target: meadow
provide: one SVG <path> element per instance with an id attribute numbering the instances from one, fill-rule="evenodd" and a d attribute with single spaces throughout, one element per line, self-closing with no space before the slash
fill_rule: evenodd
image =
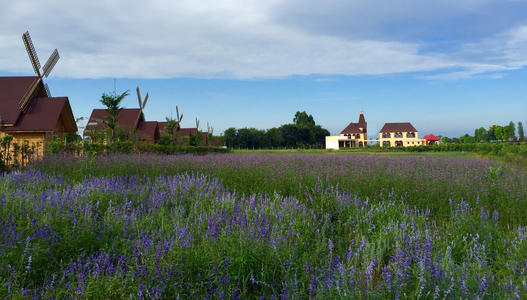
<path id="1" fill-rule="evenodd" d="M 35 163 L 29 169 L 0 176 L 0 296 L 10 298 L 170 298 L 296 299 L 313 298 L 387 298 L 440 299 L 461 298 L 518 299 L 527 297 L 527 243 L 524 228 L 527 222 L 527 170 L 523 167 L 465 155 L 359 155 L 307 153 L 283 153 L 277 154 L 248 152 L 243 154 L 179 155 L 112 155 L 81 158 L 57 156 Z"/>

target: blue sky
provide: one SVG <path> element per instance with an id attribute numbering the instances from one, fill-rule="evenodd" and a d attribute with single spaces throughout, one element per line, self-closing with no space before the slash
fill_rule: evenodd
<path id="1" fill-rule="evenodd" d="M 122 103 L 127 107 L 138 107 L 134 88 L 139 85 L 143 93 L 149 92 L 151 96 L 145 112 L 148 120 L 161 120 L 174 113 L 177 104 L 184 115 L 183 126 L 192 127 L 196 116 L 204 130 L 208 121 L 218 134 L 229 127 L 245 127 L 268 128 L 291 122 L 296 110 L 305 110 L 315 117 L 315 121 L 336 134 L 351 121 L 355 121 L 363 108 L 371 136 L 386 122 L 412 122 L 420 132 L 454 136 L 472 132 L 475 127 L 527 120 L 527 2 L 516 0 L 419 1 L 280 0 L 126 1 L 113 1 L 109 4 L 45 0 L 30 4 L 12 1 L 0 10 L 0 75 L 32 75 L 32 70 L 20 37 L 25 30 L 30 31 L 42 64 L 56 46 L 62 57 L 47 82 L 54 96 L 69 96 L 76 117 L 88 117 L 92 108 L 100 107 L 99 99 L 102 92 L 112 92 L 115 77 L 118 91 L 130 89 L 133 93 Z"/>

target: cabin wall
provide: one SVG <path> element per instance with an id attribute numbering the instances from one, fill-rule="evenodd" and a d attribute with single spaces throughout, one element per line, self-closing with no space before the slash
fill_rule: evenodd
<path id="1" fill-rule="evenodd" d="M 11 157 L 10 164 L 14 164 L 16 162 L 21 165 L 22 161 L 22 153 L 19 149 L 17 157 L 14 157 L 14 145 L 16 142 L 21 148 L 25 140 L 28 142 L 29 147 L 35 146 L 35 152 L 30 159 L 41 159 L 44 155 L 44 151 L 46 144 L 46 140 L 49 139 L 50 133 L 46 134 L 45 132 L 27 133 L 17 133 L 11 132 L 7 133 L 3 132 L 0 132 L 0 138 L 2 138 L 8 134 L 13 136 L 9 152 Z"/>

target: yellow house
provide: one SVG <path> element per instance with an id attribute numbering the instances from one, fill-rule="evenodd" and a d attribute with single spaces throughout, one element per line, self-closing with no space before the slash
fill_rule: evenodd
<path id="1" fill-rule="evenodd" d="M 326 136 L 326 149 L 353 148 L 357 148 L 366 146 L 367 132 L 367 124 L 363 113 L 361 110 L 358 123 L 351 123 L 345 128 L 341 132 L 339 136 Z"/>
<path id="2" fill-rule="evenodd" d="M 426 139 L 419 139 L 418 135 L 418 131 L 413 127 L 411 123 L 407 122 L 405 123 L 385 123 L 379 133 L 379 143 L 380 147 L 406 147 L 413 146 L 426 145 Z"/>

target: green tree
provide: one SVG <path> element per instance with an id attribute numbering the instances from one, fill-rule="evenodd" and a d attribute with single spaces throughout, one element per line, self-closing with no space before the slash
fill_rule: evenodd
<path id="1" fill-rule="evenodd" d="M 271 128 L 272 129 L 267 130 L 265 134 L 267 139 L 269 143 L 269 146 L 273 147 L 277 147 L 281 145 L 281 141 L 282 139 L 281 134 L 279 129 L 275 127 Z"/>
<path id="2" fill-rule="evenodd" d="M 498 125 L 494 125 L 490 126 L 485 137 L 485 141 L 491 141 L 499 139 L 496 136 L 495 132 Z"/>
<path id="3" fill-rule="evenodd" d="M 173 139 L 175 135 L 175 131 L 177 130 L 177 127 L 176 127 L 178 124 L 177 120 L 172 118 L 166 117 L 166 119 L 165 132 L 171 136 Z"/>
<path id="4" fill-rule="evenodd" d="M 441 141 L 443 144 L 447 144 L 451 142 L 451 139 L 445 136 L 443 136 L 442 138 L 441 136 Z"/>
<path id="5" fill-rule="evenodd" d="M 232 148 L 238 147 L 239 145 L 237 141 L 237 131 L 234 127 L 230 127 L 232 128 L 229 128 L 224 131 L 225 143 L 226 146 Z"/>
<path id="6" fill-rule="evenodd" d="M 125 97 L 129 95 L 129 91 L 128 90 L 117 96 L 117 93 L 109 94 L 103 93 L 100 102 L 107 107 L 105 108 L 109 114 L 105 121 L 103 119 L 104 124 L 110 128 L 111 132 L 111 139 L 113 137 L 118 120 L 119 113 L 121 112 L 123 108 L 120 104 Z"/>
<path id="7" fill-rule="evenodd" d="M 466 134 L 464 135 L 459 137 L 460 143 L 474 143 L 475 140 L 476 139 L 468 134 Z"/>
<path id="8" fill-rule="evenodd" d="M 299 112 L 301 111 L 297 111 L 293 120 L 294 124 L 298 125 L 299 126 L 313 126 L 316 124 L 312 115 L 308 115 L 305 111 Z"/>
<path id="9" fill-rule="evenodd" d="M 517 137 L 516 136 L 516 130 L 514 122 L 510 121 L 509 125 L 507 126 L 506 127 L 506 131 L 507 135 L 506 139 L 513 138 Z"/>
<path id="10" fill-rule="evenodd" d="M 487 133 L 487 130 L 483 127 L 479 127 L 481 128 L 476 129 L 474 133 L 474 137 L 476 142 L 480 142 L 484 140 Z"/>
<path id="11" fill-rule="evenodd" d="M 520 140 L 523 140 L 525 137 L 524 132 L 523 125 L 521 121 L 519 121 L 517 125 L 518 131 L 518 136 Z"/>

